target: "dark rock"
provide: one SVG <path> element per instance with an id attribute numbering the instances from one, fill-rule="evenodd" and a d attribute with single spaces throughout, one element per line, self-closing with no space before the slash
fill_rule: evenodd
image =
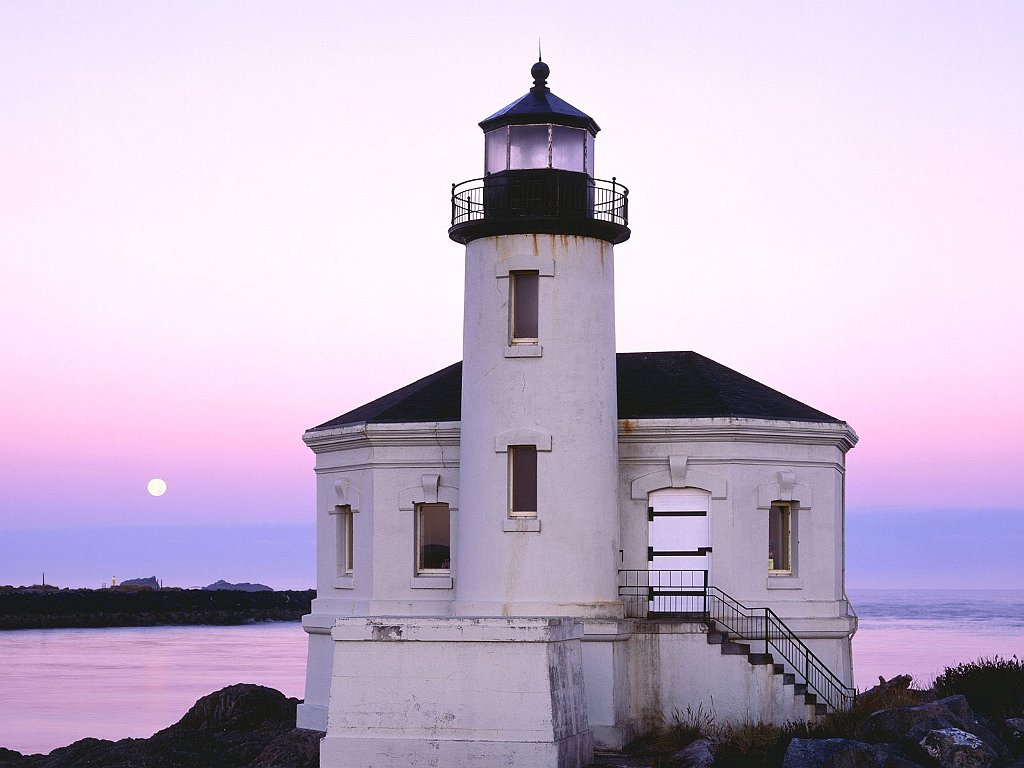
<path id="1" fill-rule="evenodd" d="M 45 755 L 24 755 L 0 748 L 0 768 L 318 768 L 320 732 L 301 730 L 294 728 L 296 701 L 273 689 L 255 685 L 240 684 L 228 687 L 202 698 L 175 724 L 146 739 L 125 739 L 115 742 L 93 739 L 84 739 Z"/>
<path id="2" fill-rule="evenodd" d="M 271 587 L 258 583 L 250 583 L 246 582 L 240 583 L 230 583 L 223 580 L 219 580 L 201 589 L 207 591 L 235 591 L 256 592 L 273 591 Z"/>
<path id="3" fill-rule="evenodd" d="M 790 743 L 783 759 L 782 768 L 919 768 L 918 764 L 912 761 L 890 745 L 877 745 L 839 738 L 818 740 L 794 738 Z"/>
<path id="4" fill-rule="evenodd" d="M 287 698 L 279 691 L 268 687 L 250 684 L 235 684 L 200 698 L 177 723 L 158 733 L 194 730 L 234 730 L 251 729 L 269 722 L 294 722 L 297 700 Z"/>
<path id="5" fill-rule="evenodd" d="M 1024 718 L 1010 718 L 1005 721 L 1003 730 L 1005 742 L 1009 745 L 1011 752 L 1016 755 L 1024 755 Z"/>
<path id="6" fill-rule="evenodd" d="M 711 768 L 715 759 L 715 743 L 709 738 L 700 738 L 670 756 L 667 760 L 668 768 Z"/>
<path id="7" fill-rule="evenodd" d="M 996 752 L 977 736 L 957 728 L 947 728 L 929 732 L 920 742 L 921 748 L 943 768 L 989 768 L 997 759 Z"/>
<path id="8" fill-rule="evenodd" d="M 316 731 L 295 728 L 284 733 L 272 741 L 265 747 L 251 764 L 251 768 L 319 768 L 319 748 L 323 733 Z"/>
<path id="9" fill-rule="evenodd" d="M 976 735 L 1001 757 L 1008 755 L 1006 748 L 983 720 L 974 713 L 963 695 L 956 695 L 936 701 L 912 706 L 895 707 L 875 712 L 855 728 L 855 738 L 871 743 L 888 743 L 897 744 L 905 748 L 909 754 L 914 754 L 920 747 L 920 743 L 930 731 L 954 728 Z"/>

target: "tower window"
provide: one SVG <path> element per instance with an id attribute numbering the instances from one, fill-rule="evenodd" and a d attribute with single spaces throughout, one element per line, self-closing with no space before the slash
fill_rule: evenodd
<path id="1" fill-rule="evenodd" d="M 769 573 L 782 574 L 792 574 L 793 538 L 793 505 L 788 502 L 775 502 L 770 507 L 769 518 L 768 567 Z"/>
<path id="2" fill-rule="evenodd" d="M 536 271 L 510 272 L 510 335 L 512 344 L 525 343 L 537 343 L 539 336 L 539 273 Z"/>
<path id="3" fill-rule="evenodd" d="M 537 447 L 533 445 L 520 445 L 508 447 L 509 464 L 510 508 L 510 517 L 536 517 L 538 509 L 537 500 Z"/>
<path id="4" fill-rule="evenodd" d="M 449 504 L 439 503 L 437 504 L 419 504 L 416 508 L 416 574 L 449 574 L 451 570 L 451 533 Z"/>
<path id="5" fill-rule="evenodd" d="M 337 576 L 350 576 L 353 571 L 353 515 L 350 505 L 340 505 L 335 508 L 336 543 Z"/>

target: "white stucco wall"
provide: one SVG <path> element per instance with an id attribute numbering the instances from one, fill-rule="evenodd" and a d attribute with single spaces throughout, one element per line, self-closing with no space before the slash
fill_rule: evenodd
<path id="1" fill-rule="evenodd" d="M 701 487 L 711 496 L 712 582 L 749 606 L 770 606 L 844 682 L 852 680 L 849 634 L 853 626 L 843 595 L 843 496 L 844 455 L 856 438 L 846 425 L 718 419 L 676 420 L 620 423 L 615 519 L 621 541 L 613 551 L 606 537 L 603 569 L 615 574 L 621 547 L 624 568 L 646 568 L 647 542 L 646 493 L 664 487 Z M 542 541 L 553 535 L 546 524 L 539 533 L 509 534 L 494 526 L 465 529 L 467 510 L 461 509 L 459 423 L 359 425 L 306 436 L 317 456 L 318 596 L 304 621 L 309 637 L 306 701 L 299 710 L 300 726 L 325 729 L 333 655 L 330 629 L 337 617 L 386 615 L 451 616 L 456 594 L 468 587 L 464 551 L 475 551 L 485 556 L 508 541 L 525 538 Z M 664 716 L 663 685 L 674 686 L 679 678 L 637 661 L 650 637 L 600 641 L 600 634 L 630 635 L 615 623 L 589 622 L 583 656 L 588 682 L 588 706 L 594 709 L 593 731 L 602 745 L 628 738 L 652 716 Z M 454 552 L 452 588 L 414 585 L 413 523 L 408 493 L 422 487 L 423 475 L 439 475 L 439 493 L 451 500 L 462 549 Z M 799 496 L 796 571 L 792 577 L 767 577 L 767 510 L 763 501 L 777 492 Z M 353 503 L 356 567 L 350 580 L 337 581 L 333 507 L 339 503 Z M 575 573 L 571 552 L 585 544 L 585 524 L 559 545 L 560 572 Z M 670 645 L 680 665 L 687 665 L 686 640 L 657 640 Z M 542 594 L 548 579 L 539 579 L 532 587 Z M 712 659 L 708 670 L 722 667 Z"/>
<path id="2" fill-rule="evenodd" d="M 618 510 L 616 498 L 616 400 L 613 269 L 613 245 L 595 238 L 563 235 L 508 235 L 476 239 L 466 246 L 466 270 L 460 476 L 465 505 L 459 528 L 458 552 L 460 579 L 457 610 L 460 615 L 544 615 L 621 616 L 617 592 Z M 537 345 L 509 345 L 509 273 L 526 270 L 539 272 L 539 337 Z M 538 512 L 535 519 L 509 519 L 508 450 L 509 444 L 537 444 Z"/>

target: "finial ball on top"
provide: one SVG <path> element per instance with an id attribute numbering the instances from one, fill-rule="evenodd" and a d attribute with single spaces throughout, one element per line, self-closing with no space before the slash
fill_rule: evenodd
<path id="1" fill-rule="evenodd" d="M 542 87 L 546 85 L 546 80 L 550 73 L 550 69 L 548 65 L 542 61 L 537 61 L 531 68 L 531 75 L 534 79 L 534 84 L 537 86 Z"/>

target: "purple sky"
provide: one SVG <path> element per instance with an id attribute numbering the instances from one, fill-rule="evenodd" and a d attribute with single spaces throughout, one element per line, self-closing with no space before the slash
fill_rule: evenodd
<path id="1" fill-rule="evenodd" d="M 299 440 L 303 430 L 461 358 L 462 248 L 447 240 L 450 183 L 482 174 L 483 141 L 476 122 L 524 93 L 541 34 L 553 91 L 598 120 L 597 173 L 630 186 L 632 239 L 617 249 L 617 317 L 619 350 L 693 349 L 851 423 L 862 439 L 849 458 L 849 514 L 926 514 L 927 509 L 996 510 L 1024 511 L 1024 307 L 1024 45 L 1024 5 L 1015 2 L 703 3 L 266 3 L 62 3 L 28 0 L 0 4 L 0 530 L 53 529 L 55 538 L 90 526 L 310 523 L 313 515 L 312 456 Z M 153 499 L 145 490 L 152 476 L 167 480 L 167 495 Z"/>

